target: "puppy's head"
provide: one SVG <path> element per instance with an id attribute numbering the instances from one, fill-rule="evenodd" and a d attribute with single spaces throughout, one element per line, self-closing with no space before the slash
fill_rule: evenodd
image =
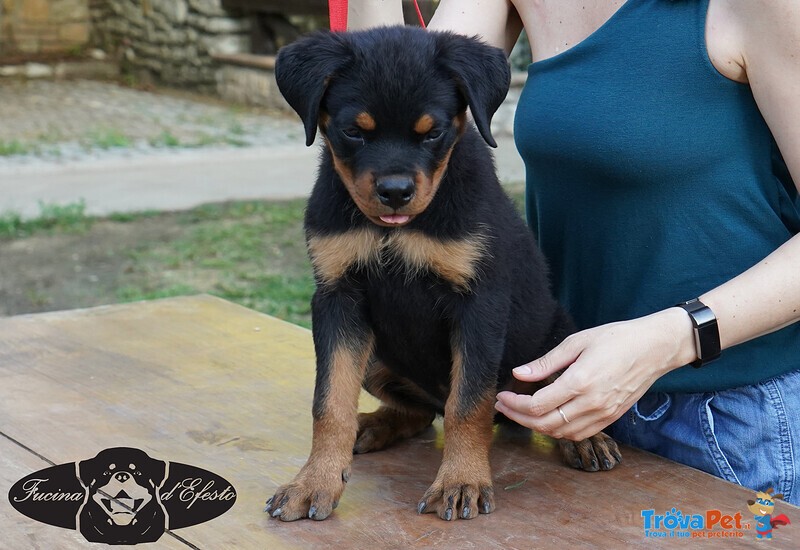
<path id="1" fill-rule="evenodd" d="M 479 131 L 488 144 L 497 146 L 490 132 L 491 118 L 507 93 L 510 75 L 505 53 L 476 39 L 449 33 L 435 33 L 409 27 L 391 27 L 351 33 L 314 33 L 280 50 L 276 64 L 276 79 L 282 94 L 303 120 L 308 145 L 312 144 L 318 127 L 324 136 L 336 170 L 358 208 L 376 225 L 403 226 L 425 210 L 435 194 L 444 174 L 453 148 L 465 127 L 468 106 Z"/>

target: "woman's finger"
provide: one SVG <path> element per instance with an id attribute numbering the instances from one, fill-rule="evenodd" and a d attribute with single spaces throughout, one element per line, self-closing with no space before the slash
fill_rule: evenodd
<path id="1" fill-rule="evenodd" d="M 567 368 L 577 360 L 583 350 L 583 345 L 581 345 L 582 338 L 569 337 L 542 357 L 513 369 L 513 373 L 514 377 L 522 381 L 538 381 L 546 379 L 549 376 Z"/>

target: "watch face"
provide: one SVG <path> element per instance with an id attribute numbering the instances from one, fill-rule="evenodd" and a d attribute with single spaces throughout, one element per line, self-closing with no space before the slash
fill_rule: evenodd
<path id="1" fill-rule="evenodd" d="M 718 326 L 716 318 L 712 310 L 700 301 L 696 299 L 678 305 L 683 308 L 690 316 L 694 325 L 694 330 L 695 342 L 698 358 L 693 364 L 696 368 L 719 357 L 721 349 Z"/>

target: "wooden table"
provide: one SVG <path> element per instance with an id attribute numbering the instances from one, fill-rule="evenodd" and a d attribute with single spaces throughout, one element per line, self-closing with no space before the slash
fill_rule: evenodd
<path id="1" fill-rule="evenodd" d="M 215 472 L 231 482 L 238 495 L 233 509 L 212 521 L 165 534 L 153 548 L 266 549 L 299 548 L 539 548 L 557 546 L 612 548 L 652 546 L 654 540 L 645 537 L 641 512 L 650 509 L 661 515 L 674 507 L 688 515 L 717 509 L 724 514 L 742 513 L 742 521 L 753 523 L 744 503 L 753 493 L 689 468 L 631 449 L 624 449 L 624 463 L 612 472 L 584 473 L 560 465 L 550 440 L 517 430 L 498 432 L 492 455 L 498 511 L 470 521 L 443 522 L 433 515 L 416 515 L 414 506 L 436 474 L 442 446 L 441 422 L 420 437 L 383 452 L 356 457 L 349 486 L 334 516 L 323 522 L 281 523 L 262 514 L 264 502 L 277 485 L 289 481 L 303 463 L 310 448 L 310 408 L 314 376 L 314 355 L 309 331 L 206 295 L 92 309 L 0 319 L 0 549 L 99 547 L 85 542 L 80 533 L 35 522 L 12 509 L 6 496 L 11 486 L 24 476 L 48 466 L 87 459 L 108 447 L 126 446 L 141 449 L 153 457 L 190 464 Z M 800 548 L 800 510 L 779 501 L 775 513 L 786 513 L 795 524 L 779 529 L 771 542 L 757 542 L 753 530 L 743 531 L 743 537 L 698 541 L 708 547 Z M 676 539 L 658 540 L 659 546 L 697 544 Z M 365 395 L 361 408 L 375 407 L 375 403 Z"/>

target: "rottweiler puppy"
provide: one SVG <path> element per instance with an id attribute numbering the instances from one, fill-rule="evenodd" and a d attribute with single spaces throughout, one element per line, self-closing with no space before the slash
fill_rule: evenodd
<path id="1" fill-rule="evenodd" d="M 495 509 L 489 458 L 496 392 L 513 385 L 511 369 L 546 353 L 574 330 L 570 321 L 550 292 L 546 265 L 532 234 L 499 184 L 488 145 L 495 146 L 489 122 L 507 93 L 511 73 L 504 53 L 473 38 L 406 27 L 389 27 L 353 33 L 315 33 L 284 47 L 277 56 L 276 79 L 282 94 L 304 123 L 308 146 L 313 143 L 318 128 L 324 139 L 317 180 L 306 209 L 305 232 L 316 281 L 312 312 L 317 371 L 313 405 L 313 438 L 311 456 L 292 482 L 278 489 L 264 510 L 286 522 L 301 518 L 324 519 L 334 510 L 349 478 L 353 453 L 375 451 L 425 430 L 438 414 L 444 416 L 444 456 L 437 476 L 417 507 L 420 513 L 434 512 L 443 519 L 472 518 Z M 616 444 L 603 433 L 581 443 L 561 442 L 561 449 L 569 464 L 586 469 L 611 469 L 620 458 Z M 383 402 L 377 411 L 365 415 L 356 411 L 361 386 Z"/>

